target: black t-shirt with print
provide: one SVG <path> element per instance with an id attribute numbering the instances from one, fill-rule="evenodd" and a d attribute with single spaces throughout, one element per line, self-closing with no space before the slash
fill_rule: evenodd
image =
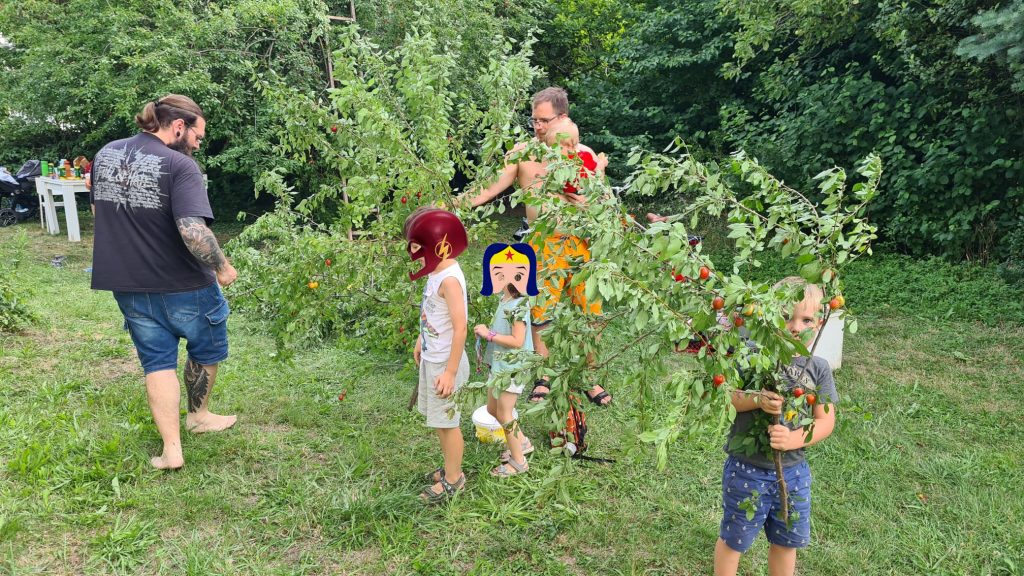
<path id="1" fill-rule="evenodd" d="M 175 222 L 183 217 L 202 217 L 209 223 L 213 216 L 202 176 L 196 163 L 191 157 L 170 149 L 153 134 L 141 133 L 133 137 L 111 142 L 96 155 L 92 168 L 92 186 L 90 198 L 95 207 L 92 289 L 132 292 L 178 292 L 207 287 L 216 280 L 213 271 L 201 265 L 186 247 Z"/>

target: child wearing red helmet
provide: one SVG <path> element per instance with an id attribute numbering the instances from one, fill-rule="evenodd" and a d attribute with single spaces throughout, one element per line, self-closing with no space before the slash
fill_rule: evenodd
<path id="1" fill-rule="evenodd" d="M 466 230 L 458 217 L 448 211 L 432 208 L 420 208 L 406 219 L 404 230 L 408 253 L 413 261 L 422 260 L 422 269 L 410 274 L 411 281 L 427 276 L 420 309 L 420 331 L 412 353 L 419 368 L 418 409 L 426 417 L 426 425 L 437 430 L 444 462 L 442 466 L 426 475 L 430 485 L 424 488 L 419 497 L 426 503 L 443 503 L 465 487 L 465 476 L 462 469 L 464 442 L 460 427 L 460 415 L 451 395 L 469 379 L 469 364 L 465 349 L 467 330 L 468 303 L 465 277 L 456 259 L 468 246 Z"/>

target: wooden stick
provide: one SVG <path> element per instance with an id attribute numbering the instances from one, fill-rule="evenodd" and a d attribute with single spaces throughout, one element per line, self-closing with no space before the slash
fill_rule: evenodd
<path id="1" fill-rule="evenodd" d="M 782 451 L 775 449 L 773 452 L 773 457 L 780 493 L 780 501 L 782 508 L 782 520 L 788 524 L 789 517 L 788 502 L 788 488 L 784 476 L 784 471 L 782 465 Z M 799 385 L 810 364 L 813 359 L 814 353 L 820 340 L 821 333 L 831 314 L 831 308 L 826 305 L 822 326 L 815 335 L 809 355 L 796 379 L 795 384 Z M 781 414 L 777 414 L 773 416 L 773 421 L 775 425 L 781 424 Z"/>
<path id="2" fill-rule="evenodd" d="M 419 385 L 417 380 L 414 387 L 408 403 L 407 410 L 412 411 L 414 406 L 417 404 L 418 398 L 418 387 Z"/>

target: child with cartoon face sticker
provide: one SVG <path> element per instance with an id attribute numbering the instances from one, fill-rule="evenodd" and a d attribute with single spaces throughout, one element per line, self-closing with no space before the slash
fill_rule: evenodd
<path id="1" fill-rule="evenodd" d="M 489 365 L 492 379 L 497 375 L 522 369 L 522 362 L 508 361 L 509 351 L 521 349 L 533 352 L 533 343 L 530 337 L 531 315 L 529 296 L 537 296 L 536 275 L 536 254 L 529 244 L 517 243 L 512 245 L 499 243 L 488 246 L 483 259 L 483 287 L 480 293 L 486 297 L 498 292 L 501 298 L 490 326 L 479 324 L 474 327 L 475 334 L 488 342 L 482 361 Z M 497 395 L 488 393 L 488 411 L 504 427 L 508 448 L 501 455 L 501 464 L 490 471 L 493 476 L 508 477 L 526 472 L 529 467 L 525 456 L 535 449 L 513 416 L 513 409 L 524 388 L 522 379 L 529 377 L 525 374 L 514 376 L 511 385 Z"/>

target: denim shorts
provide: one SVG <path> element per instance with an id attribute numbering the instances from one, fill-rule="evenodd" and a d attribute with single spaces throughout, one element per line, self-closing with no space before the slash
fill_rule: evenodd
<path id="1" fill-rule="evenodd" d="M 810 469 L 806 461 L 783 469 L 788 489 L 790 514 L 798 514 L 789 529 L 781 518 L 781 504 L 775 470 L 762 468 L 743 463 L 730 455 L 725 462 L 722 481 L 723 513 L 719 535 L 730 548 L 739 552 L 747 552 L 763 527 L 769 543 L 790 548 L 805 548 L 810 542 L 811 482 Z M 756 506 L 752 520 L 748 520 L 747 511 L 740 504 L 749 498 L 756 489 L 758 496 L 750 501 Z"/>
<path id="2" fill-rule="evenodd" d="M 176 370 L 179 340 L 185 338 L 188 356 L 202 365 L 216 365 L 228 357 L 227 319 L 229 314 L 229 307 L 217 283 L 192 291 L 170 293 L 114 292 L 114 297 L 125 318 L 125 327 L 130 333 L 145 374 L 162 370 Z"/>

